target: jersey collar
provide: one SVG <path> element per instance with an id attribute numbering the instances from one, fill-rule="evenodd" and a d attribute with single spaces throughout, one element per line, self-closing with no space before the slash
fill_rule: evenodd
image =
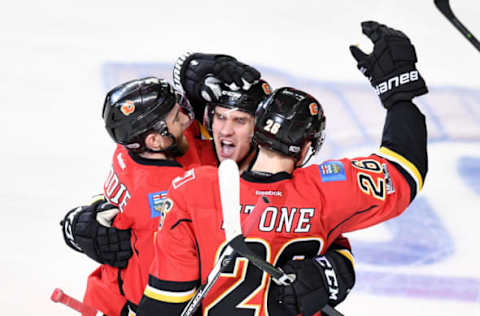
<path id="1" fill-rule="evenodd" d="M 246 171 L 240 176 L 245 180 L 250 182 L 271 183 L 292 178 L 292 175 L 286 172 L 281 172 L 273 174 L 269 173 L 262 173 L 251 171 Z"/>
<path id="2" fill-rule="evenodd" d="M 175 160 L 161 159 L 150 159 L 138 156 L 131 152 L 128 152 L 129 155 L 136 163 L 144 165 L 158 166 L 175 167 L 182 167 L 182 165 L 176 161 Z"/>

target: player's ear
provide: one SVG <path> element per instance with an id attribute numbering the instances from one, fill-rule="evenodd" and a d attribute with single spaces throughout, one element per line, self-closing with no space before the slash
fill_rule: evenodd
<path id="1" fill-rule="evenodd" d="M 161 150 L 161 149 L 166 147 L 165 143 L 167 142 L 167 137 L 164 137 L 160 135 L 160 134 L 156 132 L 153 132 L 148 134 L 145 138 L 145 145 L 149 148 L 156 151 Z"/>

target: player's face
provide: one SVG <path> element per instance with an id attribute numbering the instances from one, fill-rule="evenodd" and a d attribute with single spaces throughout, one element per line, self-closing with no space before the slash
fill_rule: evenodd
<path id="1" fill-rule="evenodd" d="M 167 116 L 165 120 L 167 124 L 169 132 L 176 138 L 177 146 L 181 153 L 184 154 L 188 149 L 188 142 L 184 134 L 185 130 L 187 129 L 191 122 L 190 118 L 182 112 L 178 104 L 176 104 Z"/>
<path id="2" fill-rule="evenodd" d="M 247 113 L 237 110 L 216 106 L 215 109 L 212 125 L 212 132 L 217 156 L 220 162 L 226 159 L 231 159 L 237 162 L 241 161 L 249 152 L 250 148 L 251 139 L 253 135 L 254 125 L 254 117 Z"/>

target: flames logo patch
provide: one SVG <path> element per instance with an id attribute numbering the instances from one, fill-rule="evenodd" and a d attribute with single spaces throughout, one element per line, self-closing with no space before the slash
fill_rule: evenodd
<path id="1" fill-rule="evenodd" d="M 315 103 L 310 103 L 309 105 L 309 109 L 312 116 L 317 115 L 319 113 L 319 109 L 317 104 Z"/>
<path id="2" fill-rule="evenodd" d="M 271 88 L 269 84 L 267 83 L 263 83 L 262 85 L 262 89 L 263 89 L 266 95 L 270 95 L 271 93 Z"/>
<path id="3" fill-rule="evenodd" d="M 124 102 L 120 108 L 121 112 L 126 116 L 127 116 L 134 112 L 135 110 L 135 105 L 133 101 L 129 100 L 128 100 Z"/>

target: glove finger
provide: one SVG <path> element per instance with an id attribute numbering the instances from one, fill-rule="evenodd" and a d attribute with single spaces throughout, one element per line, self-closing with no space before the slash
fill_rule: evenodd
<path id="1" fill-rule="evenodd" d="M 252 84 L 259 80 L 261 76 L 260 72 L 253 68 L 248 66 L 245 71 L 242 75 L 242 78 L 246 80 L 248 82 Z"/>
<path id="2" fill-rule="evenodd" d="M 234 77 L 235 73 L 232 69 L 228 63 L 221 68 L 221 71 L 213 72 L 216 74 L 216 78 L 220 81 L 228 84 L 234 81 Z"/>
<path id="3" fill-rule="evenodd" d="M 232 91 L 236 91 L 240 89 L 240 87 L 234 82 L 232 83 L 227 85 Z"/>
<path id="4" fill-rule="evenodd" d="M 219 86 L 220 82 L 221 81 L 214 77 L 207 77 L 204 82 L 204 84 L 201 88 L 201 95 L 204 99 L 204 100 L 208 102 L 217 101 L 219 97 L 220 97 L 222 93 L 220 85 Z"/>
<path id="5" fill-rule="evenodd" d="M 368 58 L 368 54 L 365 53 L 355 45 L 350 45 L 349 48 L 352 55 L 358 63 L 359 62 L 364 61 Z"/>
<path id="6" fill-rule="evenodd" d="M 248 91 L 252 85 L 253 84 L 249 82 L 243 78 L 242 79 L 243 84 L 242 87 L 243 90 L 247 90 Z"/>
<path id="7" fill-rule="evenodd" d="M 243 85 L 242 78 L 243 74 L 244 76 L 244 70 L 241 68 L 232 66 L 228 68 L 228 71 L 231 75 L 231 82 L 232 82 L 239 88 Z"/>
<path id="8" fill-rule="evenodd" d="M 376 43 L 385 33 L 387 28 L 384 25 L 374 21 L 366 21 L 361 23 L 362 31 L 373 43 Z"/>

